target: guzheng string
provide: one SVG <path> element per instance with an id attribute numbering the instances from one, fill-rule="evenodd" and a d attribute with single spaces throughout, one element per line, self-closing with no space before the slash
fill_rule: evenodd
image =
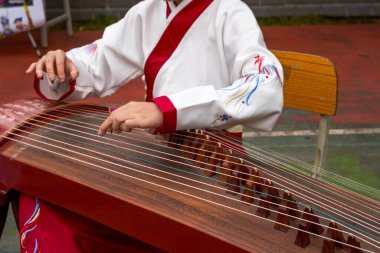
<path id="1" fill-rule="evenodd" d="M 22 132 L 28 133 L 36 136 L 41 137 L 50 141 L 54 141 L 63 144 L 86 150 L 87 151 L 92 151 L 92 152 L 100 155 L 104 155 L 103 153 L 92 150 L 69 144 L 64 142 L 58 141 L 56 139 L 48 138 L 44 136 L 28 132 L 29 131 L 19 130 Z M 220 186 L 212 185 L 201 182 L 188 178 L 175 174 L 164 172 L 166 174 L 170 174 L 170 175 L 178 177 L 191 181 L 205 185 L 215 188 L 224 190 L 225 188 Z M 113 156 L 108 156 L 108 158 L 110 158 L 133 164 L 135 164 L 144 167 L 148 167 L 143 165 L 127 160 L 121 159 L 117 157 Z M 240 201 L 234 198 L 226 196 L 220 194 L 216 194 L 218 195 L 229 199 L 235 201 Z M 162 172 L 161 170 L 158 170 L 148 166 L 149 169 Z M 253 198 L 259 200 L 261 200 L 260 199 L 247 195 L 245 196 Z M 249 204 L 249 205 L 257 207 L 260 207 L 257 205 L 253 204 Z M 120 153 L 115 151 L 106 149 L 108 151 L 118 153 Z M 295 211 L 298 211 L 298 209 L 288 208 Z M 13 135 L 17 136 L 22 137 L 22 135 L 14 134 Z M 320 219 L 325 219 L 325 217 L 320 216 L 316 216 L 322 218 Z M 263 207 L 263 209 L 270 210 L 272 210 L 271 209 Z M 33 140 L 32 138 L 26 137 L 24 138 L 28 139 Z M 278 204 L 280 205 L 278 206 L 285 207 L 287 207 L 286 206 Z M 299 219 L 306 222 L 308 220 L 301 219 Z M 321 225 L 327 228 L 329 227 L 325 225 L 324 225 Z M 181 172 L 185 172 L 186 174 L 186 171 L 180 170 Z M 313 224 L 317 224 L 319 223 L 311 222 Z M 269 201 L 264 201 L 269 203 L 271 202 Z M 273 210 L 274 212 L 278 213 L 277 211 Z M 61 138 L 62 136 L 57 135 Z M 40 142 L 40 141 L 35 140 L 35 141 Z M 178 170 L 180 169 L 176 169 L 174 170 Z M 56 147 L 58 146 L 53 146 Z M 106 160 L 101 160 L 104 161 Z M 202 175 L 197 175 L 200 176 Z M 287 215 L 290 216 L 292 215 Z"/>
<path id="2" fill-rule="evenodd" d="M 44 138 L 45 139 L 50 139 L 48 140 L 59 142 L 63 144 L 70 145 L 70 144 L 65 143 L 55 140 L 57 139 L 48 138 L 48 137 L 32 133 L 29 134 L 37 136 Z M 119 152 L 118 152 L 100 147 L 102 149 L 116 153 L 121 153 Z M 219 187 L 210 185 L 207 186 L 211 186 L 215 188 L 224 189 L 223 187 Z M 316 216 L 322 219 L 329 220 L 324 217 L 320 216 Z M 65 138 L 65 137 L 58 135 L 54 135 L 57 137 L 61 137 Z M 73 135 L 81 138 L 85 138 L 84 137 L 76 135 Z M 101 155 L 103 153 L 101 153 L 94 151 L 92 151 Z M 22 130 L 18 130 L 24 132 L 29 133 L 29 132 Z M 116 157 L 112 157 L 112 158 L 120 160 Z M 260 199 L 252 197 L 252 198 L 260 200 Z M 247 197 L 251 197 L 252 196 L 246 195 Z M 188 180 L 193 181 L 195 180 L 188 179 Z M 258 207 L 260 207 L 257 205 L 252 205 Z M 264 201 L 269 203 L 271 203 L 268 201 Z M 49 130 L 55 130 L 53 129 L 49 128 L 51 129 Z M 64 133 L 65 132 L 59 131 L 60 132 Z M 70 138 L 68 138 L 71 140 L 74 140 Z M 136 152 L 139 152 L 135 150 L 133 150 Z M 88 139 L 90 138 L 86 138 L 84 139 Z M 121 161 L 125 161 L 127 160 L 123 160 Z M 200 182 L 203 184 L 205 183 Z M 183 172 L 182 169 L 181 171 Z M 274 197 L 276 196 L 271 196 Z M 298 209 L 293 209 L 296 210 Z M 35 125 L 34 123 L 33 125 Z M 44 132 L 46 132 L 45 130 Z M 92 140 L 91 138 L 90 140 Z M 101 142 L 100 140 L 99 142 Z M 98 146 L 97 148 L 99 148 Z M 176 170 L 178 170 L 177 168 Z M 282 206 L 281 204 L 280 206 Z M 283 207 L 285 207 L 284 205 Z M 292 209 L 291 207 L 290 209 Z M 325 227 L 327 227 L 326 225 Z"/>
<path id="3" fill-rule="evenodd" d="M 184 192 L 158 184 L 142 179 L 120 172 L 83 160 L 79 159 L 60 153 L 47 149 L 19 140 L 6 136 L 3 137 L 6 139 L 21 143 L 27 146 L 33 147 L 51 153 L 65 157 L 69 159 L 75 160 L 81 162 L 106 170 L 110 172 L 133 178 L 133 179 L 145 182 L 151 184 L 192 197 L 198 199 L 217 205 L 222 206 L 229 209 L 262 219 L 269 221 L 273 223 L 278 223 L 278 222 L 247 212 L 225 205 L 209 200 Z M 185 184 L 155 175 L 151 174 L 135 169 L 115 163 L 112 164 L 119 166 L 142 173 L 147 174 L 154 177 L 159 177 L 159 178 L 189 187 L 202 191 L 206 190 L 189 185 Z M 372 251 L 364 249 L 342 242 L 316 234 L 313 234 L 314 235 L 328 240 L 334 242 L 342 244 L 352 248 L 359 249 L 368 252 L 372 252 Z M 42 144 L 47 145 L 54 146 L 57 148 L 64 150 L 68 152 L 73 152 L 79 155 L 85 156 L 92 159 L 97 160 L 102 160 L 102 159 L 96 157 L 92 157 L 87 155 L 57 146 L 42 142 Z M 281 224 L 290 228 L 298 230 L 303 230 L 285 224 Z M 25 136 L 20 135 L 12 133 L 11 134 L 25 138 Z M 362 239 L 363 240 L 375 247 L 378 247 L 367 241 Z M 103 159 L 104 162 L 112 163 L 112 162 Z M 311 232 L 307 231 L 303 232 L 312 234 Z M 40 142 L 41 141 L 31 139 L 34 141 Z M 215 194 L 217 193 L 209 192 Z M 227 197 L 222 195 L 221 195 L 223 197 Z"/>
<path id="4" fill-rule="evenodd" d="M 272 153 L 272 151 L 268 151 L 262 150 L 261 152 L 268 154 L 265 156 L 264 157 L 265 160 L 272 160 L 272 158 L 276 152 Z M 250 153 L 256 152 L 257 150 L 261 151 L 258 148 L 252 145 L 243 144 L 246 150 L 248 150 L 247 149 L 251 151 Z M 217 133 L 221 133 L 226 139 L 230 138 L 234 138 L 233 136 L 227 135 L 222 131 L 218 131 Z M 211 135 L 215 133 L 211 132 L 210 132 L 206 130 L 204 134 L 210 133 L 209 134 Z M 366 198 L 370 201 L 373 201 L 373 199 L 371 199 L 365 196 L 360 196 Z M 285 166 L 288 164 L 286 163 L 281 163 L 281 165 Z M 275 155 L 277 156 L 281 159 L 282 158 L 279 154 Z M 300 161 L 299 164 L 306 164 L 302 161 Z M 377 204 L 376 209 L 380 210 L 380 208 Z M 369 188 L 374 191 L 376 191 L 378 190 L 368 187 Z M 282 159 L 286 161 L 287 158 L 285 157 Z M 354 192 L 350 192 L 350 194 L 355 193 L 353 194 L 358 194 Z M 359 184 L 357 185 L 363 186 L 365 186 L 361 184 Z M 377 195 L 373 197 L 379 197 L 379 195 Z M 289 160 L 289 164 L 291 161 L 293 160 Z M 310 167 L 313 168 L 314 166 Z M 344 189 L 343 189 L 343 190 L 347 191 Z"/>
<path id="5" fill-rule="evenodd" d="M 364 188 L 372 190 L 377 192 L 377 196 L 379 196 L 380 195 L 380 191 L 377 190 L 369 187 L 365 185 L 359 184 L 356 182 L 340 176 L 331 172 L 323 170 L 323 172 L 329 174 L 334 175 L 334 177 L 341 178 L 341 180 L 345 180 L 349 182 L 355 183 L 355 185 L 359 185 Z M 289 162 L 293 162 L 299 164 L 303 166 L 303 168 L 308 168 L 311 170 L 315 167 L 311 165 L 302 161 L 295 159 L 290 159 L 286 157 L 279 155 L 278 156 L 278 157 L 289 161 Z M 105 111 L 103 110 L 90 110 L 86 108 L 81 110 L 82 112 L 86 112 L 93 113 L 96 111 L 96 115 L 100 115 L 99 114 L 107 116 L 108 114 L 103 112 Z M 245 144 L 245 147 L 253 148 L 262 152 L 266 152 L 270 154 L 270 155 L 277 154 L 273 151 L 270 151 L 270 152 L 263 150 L 258 149 L 257 147 L 243 143 L 244 146 Z M 231 136 L 227 135 L 225 135 L 225 133 L 221 131 L 218 131 L 223 135 L 231 140 L 237 142 Z M 67 108 L 63 108 L 61 109 L 66 110 L 68 109 L 70 112 L 70 109 Z M 299 171 L 303 173 L 305 172 L 303 171 Z"/>
<path id="6" fill-rule="evenodd" d="M 374 211 L 376 212 L 375 209 Z M 376 208 L 377 208 L 377 207 L 376 206 Z M 376 219 L 376 218 L 375 217 L 375 219 Z"/>
<path id="7" fill-rule="evenodd" d="M 89 128 L 87 129 L 93 130 L 97 130 L 93 128 L 91 128 L 93 129 Z M 85 132 L 78 131 L 81 133 L 86 134 Z M 59 126 L 60 128 L 64 128 L 65 127 Z M 65 129 L 70 130 L 70 128 L 67 128 Z M 140 147 L 145 149 L 145 147 L 141 147 L 140 145 Z M 376 217 L 371 217 L 374 218 L 376 219 Z M 120 142 L 121 144 L 124 142 Z M 61 121 L 59 120 L 58 120 L 56 121 Z M 111 139 L 110 139 L 108 140 L 113 140 Z M 203 168 L 202 168 L 203 170 L 205 169 Z M 95 134 L 94 136 L 96 136 Z M 280 189 L 279 187 L 278 189 Z"/>
<path id="8" fill-rule="evenodd" d="M 279 156 L 280 159 L 284 160 L 284 163 L 279 160 L 275 160 L 274 155 L 275 153 L 263 150 L 258 150 L 262 153 L 257 153 L 258 149 L 258 148 L 248 144 L 248 145 L 243 143 L 244 149 L 245 147 L 245 152 L 249 153 L 251 156 L 256 158 L 258 157 L 262 157 L 258 160 L 265 161 L 271 161 L 275 163 L 273 164 L 278 164 L 288 168 L 292 165 L 290 165 L 291 160 L 286 161 L 286 158 L 281 158 L 283 157 Z M 234 138 L 227 134 L 224 131 L 216 130 L 218 134 L 227 139 L 232 138 Z M 209 136 L 215 135 L 215 132 L 211 132 L 205 129 L 204 133 L 198 133 L 198 135 L 211 135 Z M 179 136 L 184 137 L 184 135 L 179 134 L 175 133 L 174 135 L 178 135 Z M 297 164 L 303 166 L 302 161 L 301 162 Z M 309 165 L 305 163 L 305 168 L 311 165 Z M 358 190 L 365 191 L 365 190 L 358 188 L 357 187 Z M 306 173 L 304 171 L 303 171 L 299 171 L 304 174 Z M 379 206 L 376 208 L 380 210 Z M 175 139 L 179 139 L 181 138 L 177 138 Z M 235 145 L 237 145 L 237 141 Z M 305 174 L 307 175 L 309 174 L 307 173 Z M 254 148 L 255 150 L 251 149 Z M 352 187 L 355 188 L 355 186 Z M 289 168 L 292 169 L 294 168 Z"/>
<path id="9" fill-rule="evenodd" d="M 281 165 L 297 171 L 304 174 L 309 175 L 312 170 L 314 166 L 308 164 L 302 161 L 301 161 L 294 159 L 290 159 L 281 155 L 279 155 L 272 151 L 266 151 L 249 144 L 244 143 L 242 144 L 244 147 L 246 152 L 247 152 L 253 155 L 258 152 L 261 152 L 257 155 L 261 155 L 267 161 L 273 161 L 278 163 L 275 159 L 275 157 L 278 157 L 279 161 L 283 160 L 285 162 L 281 162 Z M 237 143 L 236 139 L 232 136 L 227 134 L 223 131 L 218 130 L 214 130 L 214 132 L 211 132 L 207 130 L 202 134 L 205 134 L 214 135 L 215 131 L 226 139 L 228 139 Z M 355 185 L 353 184 L 346 184 L 358 189 L 359 190 L 365 191 L 365 187 L 367 190 L 368 188 L 373 191 L 377 191 L 375 189 L 356 183 Z M 292 162 L 303 167 L 301 168 L 309 169 L 310 171 L 306 173 L 305 172 L 304 170 L 300 170 L 295 167 L 290 167 Z M 371 193 L 367 191 L 368 195 L 369 194 Z M 379 196 L 378 194 L 377 197 Z"/>
<path id="10" fill-rule="evenodd" d="M 93 118 L 95 117 L 87 116 Z M 102 120 L 105 120 L 103 118 L 101 118 Z M 73 112 L 72 110 L 71 112 Z M 65 109 L 64 109 L 65 110 Z M 100 119 L 100 118 L 99 118 Z M 323 189 L 322 189 L 323 190 Z"/>
<path id="11" fill-rule="evenodd" d="M 88 112 L 88 113 L 96 115 L 96 116 L 103 115 L 107 116 L 109 114 L 105 113 L 104 114 L 104 110 L 102 111 L 85 109 L 81 109 L 81 112 Z M 314 168 L 311 165 L 298 160 L 297 163 L 301 164 L 305 166 L 305 168 L 309 167 L 310 169 Z M 76 111 L 71 110 L 68 108 L 62 108 L 60 109 L 66 111 L 75 113 Z M 256 148 L 253 146 L 248 146 L 248 147 L 252 148 Z M 106 118 L 102 118 L 98 117 L 98 118 L 103 120 Z M 231 138 L 231 136 L 226 136 L 227 138 Z M 265 150 L 261 150 L 262 152 L 266 152 Z M 366 187 L 368 187 L 364 185 L 362 185 L 360 186 Z M 370 188 L 373 190 L 376 190 L 372 188 Z M 380 193 L 378 193 L 378 197 L 380 194 Z M 287 159 L 290 161 L 292 160 Z M 89 117 L 93 118 L 90 116 L 89 116 Z M 281 157 L 284 158 L 286 157 Z M 338 176 L 340 175 L 335 175 Z M 246 145 L 245 143 L 244 145 Z M 301 172 L 303 172 L 302 170 Z M 275 152 L 274 153 L 275 155 Z"/>
<path id="12" fill-rule="evenodd" d="M 325 175 L 326 178 L 334 178 L 335 180 L 353 188 L 355 190 L 361 191 L 376 198 L 380 198 L 380 191 L 358 183 L 340 176 L 331 172 L 325 170 L 321 170 L 321 175 Z M 305 171 L 297 168 L 302 167 L 303 169 L 307 169 L 311 171 L 315 167 L 300 160 L 290 159 L 280 155 L 277 155 L 278 158 L 286 162 L 281 164 L 281 165 L 289 167 L 293 163 L 297 165 L 289 169 L 296 170 L 301 173 L 305 174 Z M 273 160 L 276 155 L 276 153 L 272 151 L 270 152 L 263 150 L 258 149 L 258 148 L 248 144 L 243 143 L 244 147 L 252 149 L 253 147 L 255 152 L 259 151 L 262 154 L 269 153 L 269 155 L 265 156 L 265 160 Z M 107 116 L 108 114 L 103 111 L 97 111 L 95 115 L 99 116 L 99 114 Z M 228 135 L 223 132 L 219 131 L 225 137 L 230 139 L 234 138 Z M 81 111 L 83 112 L 95 113 L 95 110 L 89 110 L 85 109 Z M 67 107 L 62 109 L 67 111 Z M 236 142 L 236 144 L 239 143 L 234 140 L 231 140 Z M 376 193 L 371 193 L 374 192 Z"/>
<path id="13" fill-rule="evenodd" d="M 99 118 L 99 120 L 103 120 L 106 118 Z M 97 128 L 92 130 L 94 130 L 96 133 L 97 129 Z M 46 125 L 46 122 L 42 122 L 42 123 Z M 49 123 L 49 124 L 54 125 L 56 124 Z M 68 108 L 64 108 L 65 111 L 66 110 Z M 97 115 L 100 113 L 96 112 Z M 76 109 L 75 112 L 78 112 Z M 273 210 L 271 209 L 271 211 L 275 211 Z M 353 245 L 349 245 L 350 247 Z M 51 115 L 48 116 L 51 117 Z M 80 116 L 83 117 L 83 115 Z M 80 123 L 83 124 L 83 122 Z M 96 128 L 98 126 L 97 124 Z M 270 221 L 274 222 L 271 220 L 270 220 Z M 328 238 L 329 240 L 331 239 L 329 238 Z M 49 114 L 44 114 L 47 115 Z M 106 115 L 105 113 L 104 115 Z M 54 119 L 53 117 L 52 119 Z M 41 125 L 40 127 L 42 127 Z M 300 212 L 302 212 L 301 210 Z M 292 228 L 294 228 L 293 226 Z"/>
<path id="14" fill-rule="evenodd" d="M 300 165 L 305 169 L 309 169 L 310 170 L 306 173 L 307 175 L 316 167 L 314 166 L 299 160 L 295 158 L 286 157 L 281 154 L 279 154 L 272 150 L 271 151 L 267 151 L 263 149 L 259 149 L 259 148 L 248 143 L 243 143 L 244 147 L 249 149 L 253 152 L 258 151 L 264 154 L 267 154 L 266 158 L 277 157 L 282 160 L 286 161 L 289 165 L 292 163 Z M 380 198 L 380 191 L 365 185 L 356 182 L 347 178 L 345 178 L 339 175 L 325 170 L 321 170 L 321 174 L 328 175 L 326 178 L 334 178 L 338 181 L 343 183 L 348 186 L 350 186 L 355 189 L 362 191 L 370 195 L 373 191 L 374 197 Z M 238 141 L 232 136 L 227 134 L 220 130 L 216 130 L 219 134 L 228 139 L 232 141 Z M 302 173 L 306 172 L 302 170 L 297 170 Z"/>

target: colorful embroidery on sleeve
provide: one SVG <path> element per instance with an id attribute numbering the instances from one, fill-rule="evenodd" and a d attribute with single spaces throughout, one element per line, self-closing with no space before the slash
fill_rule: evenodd
<path id="1" fill-rule="evenodd" d="M 257 55 L 254 59 L 254 65 L 257 66 L 258 73 L 248 75 L 244 76 L 233 84 L 232 87 L 221 89 L 227 93 L 227 98 L 224 103 L 227 106 L 233 102 L 235 106 L 241 104 L 248 106 L 252 103 L 252 96 L 258 88 L 259 88 L 260 84 L 265 84 L 266 80 L 272 77 L 276 77 L 282 86 L 282 82 L 279 73 L 277 69 L 274 65 L 268 64 L 264 65 L 264 60 L 265 60 L 264 56 Z"/>
<path id="2" fill-rule="evenodd" d="M 96 43 L 93 43 L 83 46 L 83 51 L 88 54 L 90 55 L 94 55 L 96 53 L 97 49 L 97 45 Z"/>
<path id="3" fill-rule="evenodd" d="M 97 51 L 98 47 L 97 43 L 95 42 L 94 42 L 78 48 L 75 48 L 67 52 L 69 53 L 66 53 L 70 56 L 75 57 L 75 56 L 90 57 L 94 56 Z"/>
<path id="4" fill-rule="evenodd" d="M 256 65 L 258 64 L 259 75 L 261 72 L 261 70 L 262 64 L 264 60 L 264 56 L 257 55 L 255 58 L 254 64 Z"/>
<path id="5" fill-rule="evenodd" d="M 218 123 L 222 123 L 226 122 L 232 118 L 232 116 L 225 114 L 219 116 L 209 125 L 213 127 L 219 125 Z"/>

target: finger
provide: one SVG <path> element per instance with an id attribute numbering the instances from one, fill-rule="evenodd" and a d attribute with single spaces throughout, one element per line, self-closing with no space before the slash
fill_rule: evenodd
<path id="1" fill-rule="evenodd" d="M 148 123 L 149 123 L 147 119 L 143 118 L 132 118 L 124 121 L 123 130 L 126 131 L 131 131 L 132 128 L 146 128 L 150 127 Z"/>
<path id="2" fill-rule="evenodd" d="M 125 121 L 122 127 L 124 128 L 122 130 L 126 132 L 131 132 L 132 128 L 134 128 L 136 125 L 136 119 L 129 119 Z"/>
<path id="3" fill-rule="evenodd" d="M 130 107 L 131 102 L 128 103 L 119 107 L 114 110 L 115 112 L 118 111 L 126 110 L 130 109 L 131 105 Z"/>
<path id="4" fill-rule="evenodd" d="M 51 82 L 54 82 L 55 76 L 56 78 L 55 69 L 55 55 L 52 53 L 48 53 L 48 55 L 46 57 L 46 61 L 45 65 L 48 77 Z"/>
<path id="5" fill-rule="evenodd" d="M 72 80 L 74 80 L 79 76 L 79 72 L 77 68 L 73 62 L 68 58 L 66 58 L 66 68 L 68 72 L 69 73 Z"/>
<path id="6" fill-rule="evenodd" d="M 120 133 L 122 129 L 121 130 L 121 126 L 120 126 L 122 122 L 118 121 L 115 119 L 112 124 L 112 130 L 116 133 Z"/>
<path id="7" fill-rule="evenodd" d="M 28 72 L 28 74 L 33 72 L 35 70 L 37 63 L 35 62 L 31 64 L 26 71 L 27 74 Z"/>
<path id="8" fill-rule="evenodd" d="M 41 79 L 43 77 L 45 62 L 46 58 L 45 56 L 39 60 L 36 65 L 36 73 L 37 77 Z"/>
<path id="9" fill-rule="evenodd" d="M 64 52 L 60 50 L 56 55 L 55 60 L 56 64 L 56 68 L 58 76 L 59 79 L 62 84 L 65 80 L 65 60 L 66 56 Z"/>
<path id="10" fill-rule="evenodd" d="M 124 123 L 123 121 L 120 125 L 120 127 L 121 131 L 125 131 L 124 128 Z"/>
<path id="11" fill-rule="evenodd" d="M 108 129 L 112 129 L 111 126 L 112 128 L 113 121 L 111 117 L 108 117 L 102 124 L 99 129 L 98 131 L 98 135 L 102 136 L 106 133 Z"/>

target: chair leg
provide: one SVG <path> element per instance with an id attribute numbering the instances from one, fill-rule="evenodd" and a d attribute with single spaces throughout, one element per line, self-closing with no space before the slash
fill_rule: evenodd
<path id="1" fill-rule="evenodd" d="M 319 126 L 318 138 L 317 143 L 315 159 L 313 173 L 313 177 L 317 179 L 320 175 L 321 169 L 323 169 L 325 165 L 327 157 L 328 137 L 330 126 L 330 117 L 326 115 L 321 115 Z"/>

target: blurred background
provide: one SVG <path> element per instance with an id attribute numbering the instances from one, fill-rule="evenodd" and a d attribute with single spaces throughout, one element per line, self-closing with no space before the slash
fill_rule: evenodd
<path id="1" fill-rule="evenodd" d="M 380 191 L 380 48 L 380 0 L 245 0 L 256 16 L 262 28 L 268 48 L 273 49 L 316 54 L 330 59 L 335 65 L 338 77 L 338 108 L 336 116 L 332 117 L 328 146 L 328 154 L 325 169 L 354 180 Z M 40 49 L 42 53 L 58 48 L 66 50 L 89 43 L 101 37 L 104 28 L 122 18 L 130 7 L 140 2 L 136 0 L 125 1 L 105 0 L 48 1 L 41 13 L 46 16 L 47 20 L 52 20 L 60 16 L 62 17 L 44 30 L 36 29 L 31 32 L 38 46 L 45 41 L 41 36 L 48 31 L 47 36 L 48 47 Z M 249 129 L 245 130 L 245 142 L 263 149 L 269 149 L 311 164 L 315 158 L 316 132 L 318 126 L 319 116 L 311 113 L 285 109 L 273 134 L 261 134 Z M 17 99 L 36 97 L 32 88 L 33 77 L 24 73 L 29 64 L 37 60 L 36 52 L 26 33 L 21 32 L 13 36 L 0 40 L 0 103 L 6 103 Z M 112 96 L 102 99 L 95 98 L 87 99 L 86 102 L 122 104 L 132 100 L 144 100 L 144 88 L 140 82 L 134 81 L 125 86 Z M 11 215 L 9 215 L 4 233 L 0 241 L 0 253 L 18 253 L 18 233 Z M 73 32 L 73 36 L 69 36 L 67 27 L 69 19 L 71 13 Z M 0 0 L 0 11 L 10 1 Z M 28 1 L 31 7 L 34 1 Z"/>

